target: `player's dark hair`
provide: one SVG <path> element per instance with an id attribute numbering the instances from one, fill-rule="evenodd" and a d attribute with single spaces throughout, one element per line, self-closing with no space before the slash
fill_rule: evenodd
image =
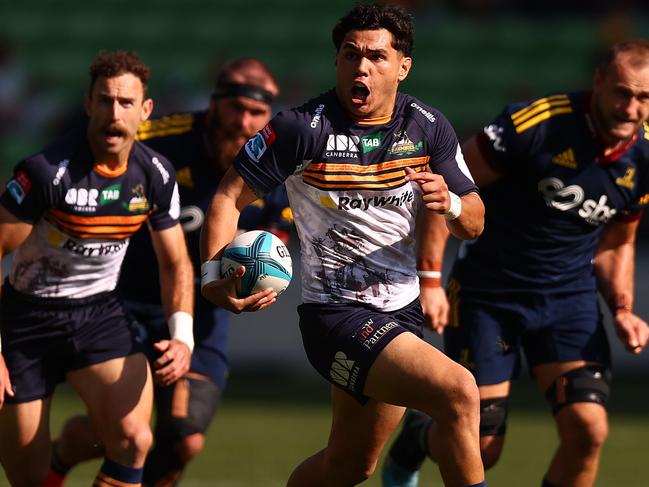
<path id="1" fill-rule="evenodd" d="M 130 73 L 139 78 L 142 83 L 145 95 L 150 77 L 150 69 L 135 52 L 118 50 L 119 51 L 107 52 L 103 51 L 98 54 L 90 68 L 90 93 L 92 93 L 93 86 L 99 77 L 112 78 L 123 74 Z"/>
<path id="2" fill-rule="evenodd" d="M 332 39 L 337 51 L 339 50 L 344 38 L 350 30 L 378 30 L 383 28 L 389 31 L 393 37 L 392 47 L 401 52 L 406 56 L 410 56 L 414 45 L 414 27 L 412 15 L 401 6 L 377 3 L 368 5 L 358 4 L 337 22 L 332 32 Z"/>
<path id="3" fill-rule="evenodd" d="M 610 47 L 603 57 L 598 67 L 600 72 L 604 72 L 617 58 L 621 54 L 627 53 L 631 55 L 630 61 L 632 66 L 637 67 L 642 67 L 649 64 L 649 41 L 641 38 L 635 38 L 622 41 L 616 43 Z"/>

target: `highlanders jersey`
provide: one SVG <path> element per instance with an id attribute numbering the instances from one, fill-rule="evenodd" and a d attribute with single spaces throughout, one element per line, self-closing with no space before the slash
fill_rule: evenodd
<path id="1" fill-rule="evenodd" d="M 477 289 L 565 291 L 592 290 L 596 287 L 591 260 L 594 256 L 602 226 L 613 219 L 639 219 L 641 208 L 649 202 L 649 128 L 646 124 L 626 145 L 615 153 L 604 156 L 596 138 L 589 113 L 590 93 L 551 96 L 534 102 L 511 105 L 477 137 L 483 156 L 504 176 L 481 192 L 486 207 L 484 232 L 476 241 L 463 244 L 453 272 L 464 289 Z"/>
<path id="2" fill-rule="evenodd" d="M 200 233 L 207 211 L 223 173 L 216 173 L 207 154 L 204 142 L 206 111 L 175 114 L 145 121 L 138 130 L 137 139 L 169 158 L 175 168 L 181 203 L 180 219 L 185 235 L 197 282 L 200 282 L 200 258 L 199 245 Z M 157 262 L 153 253 L 149 232 L 142 231 L 133 237 L 127 253 L 119 284 L 122 295 L 130 301 L 153 304 L 161 302 Z M 292 219 L 285 190 L 280 188 L 252 204 L 242 212 L 239 227 L 245 229 L 268 228 L 277 233 L 288 233 L 292 224 Z"/>
<path id="3" fill-rule="evenodd" d="M 10 285 L 22 293 L 42 297 L 82 298 L 115 289 L 122 261 L 130 238 L 147 219 L 155 230 L 162 230 L 176 225 L 179 214 L 178 194 L 173 167 L 165 158 L 138 142 L 132 147 L 127 166 L 115 172 L 106 172 L 95 165 L 84 128 L 68 134 L 39 153 L 23 161 L 17 166 L 0 203 L 19 219 L 34 225 L 33 230 L 25 241 L 15 252 L 9 276 Z"/>
<path id="4" fill-rule="evenodd" d="M 476 189 L 464 163 L 454 131 L 442 114 L 405 94 L 398 94 L 393 114 L 385 119 L 356 123 L 347 116 L 332 90 L 298 108 L 280 113 L 256 136 L 249 140 L 235 161 L 235 166 L 248 185 L 259 193 L 265 193 L 285 180 L 301 244 L 303 301 L 315 303 L 362 303 L 388 312 L 404 307 L 418 296 L 419 291 L 415 268 L 415 216 L 421 204 L 421 194 L 418 184 L 404 181 L 405 166 L 419 172 L 429 169 L 444 176 L 450 190 L 461 196 Z"/>

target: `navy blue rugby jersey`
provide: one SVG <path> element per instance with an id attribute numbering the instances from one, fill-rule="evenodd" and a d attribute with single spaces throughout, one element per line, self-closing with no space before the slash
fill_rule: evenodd
<path id="1" fill-rule="evenodd" d="M 19 219 L 34 225 L 33 232 L 15 252 L 8 280 L 19 292 L 42 297 L 60 297 L 81 298 L 114 289 L 130 237 L 148 220 L 154 230 L 163 230 L 177 224 L 180 210 L 174 168 L 164 157 L 139 142 L 134 143 L 127 165 L 115 172 L 108 172 L 96 166 L 87 140 L 86 126 L 76 129 L 35 155 L 28 158 L 17 165 L 0 203 Z"/>
<path id="2" fill-rule="evenodd" d="M 589 112 L 590 92 L 549 96 L 535 101 L 509 105 L 478 137 L 478 142 L 485 159 L 504 176 L 488 187 L 481 190 L 486 209 L 484 232 L 476 241 L 465 243 L 461 246 L 453 273 L 464 289 L 568 291 L 594 289 L 596 285 L 591 263 L 603 225 L 614 219 L 635 219 L 640 217 L 642 208 L 649 203 L 649 126 L 645 125 L 623 148 L 605 157 L 594 131 Z"/>
<path id="3" fill-rule="evenodd" d="M 139 128 L 137 138 L 169 159 L 175 168 L 181 203 L 180 220 L 186 237 L 189 253 L 194 267 L 197 284 L 200 280 L 200 254 L 199 247 L 200 231 L 204 222 L 205 215 L 220 181 L 224 174 L 216 172 L 209 160 L 204 141 L 206 111 L 173 114 L 143 122 Z M 133 301 L 154 304 L 161 302 L 158 268 L 149 233 L 144 230 L 139 232 L 131 239 L 119 283 L 119 288 L 124 298 Z M 245 229 L 266 228 L 282 236 L 290 231 L 292 220 L 285 189 L 281 187 L 265 198 L 255 202 L 242 212 L 239 227 Z"/>
<path id="4" fill-rule="evenodd" d="M 297 108 L 280 113 L 259 133 L 247 142 L 235 161 L 235 166 L 248 185 L 259 194 L 266 193 L 285 181 L 301 244 L 303 298 L 305 302 L 322 302 L 361 303 L 386 311 L 402 308 L 418 296 L 415 247 L 415 217 L 421 206 L 421 191 L 418 184 L 405 181 L 405 166 L 417 171 L 431 170 L 444 176 L 451 191 L 461 195 L 477 190 L 468 172 L 454 131 L 442 114 L 408 95 L 398 93 L 393 114 L 385 118 L 358 123 L 348 117 L 332 90 Z"/>

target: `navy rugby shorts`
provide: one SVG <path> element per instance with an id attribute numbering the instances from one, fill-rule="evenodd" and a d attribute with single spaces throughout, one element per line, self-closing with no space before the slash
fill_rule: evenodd
<path id="1" fill-rule="evenodd" d="M 380 353 L 388 343 L 401 333 L 409 331 L 421 338 L 423 318 L 420 304 L 418 299 L 403 308 L 392 312 L 383 312 L 361 305 L 306 303 L 298 306 L 303 343 L 309 361 L 326 380 L 348 392 L 362 404 L 366 403 L 369 398 L 363 394 L 364 387 L 369 370 Z"/>
<path id="2" fill-rule="evenodd" d="M 21 403 L 43 398 L 52 394 L 57 384 L 64 381 L 66 373 L 115 358 L 137 353 L 138 349 L 129 319 L 114 292 L 102 293 L 86 298 L 77 299 L 57 298 L 40 298 L 22 294 L 6 282 L 2 289 L 0 328 L 2 339 L 2 352 L 8 368 L 15 393 L 14 397 L 4 396 L 7 403 Z"/>
<path id="3" fill-rule="evenodd" d="M 598 363 L 604 366 L 610 366 L 610 351 L 596 292 L 592 291 L 544 295 L 539 293 L 490 293 L 464 292 L 460 291 L 458 300 L 449 292 L 451 308 L 449 324 L 445 329 L 444 340 L 446 354 L 473 372 L 478 385 L 495 384 L 518 377 L 520 370 L 521 352 L 524 353 L 529 369 L 545 363 L 585 360 Z"/>
<path id="4" fill-rule="evenodd" d="M 228 335 L 230 320 L 230 312 L 214 306 L 201 296 L 199 291 L 196 295 L 196 302 L 194 312 L 194 332 L 195 346 L 192 354 L 191 371 L 207 376 L 223 391 L 225 388 L 229 371 L 229 364 L 227 358 Z M 143 303 L 124 299 L 124 305 L 136 322 L 138 333 L 138 338 L 143 344 L 145 353 L 152 363 L 160 354 L 153 348 L 153 344 L 164 339 L 169 339 L 168 325 L 161 304 Z"/>

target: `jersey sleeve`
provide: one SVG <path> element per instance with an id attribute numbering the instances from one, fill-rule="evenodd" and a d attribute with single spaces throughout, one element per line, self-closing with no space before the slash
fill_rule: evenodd
<path id="1" fill-rule="evenodd" d="M 35 223 L 54 202 L 53 180 L 54 176 L 50 174 L 47 162 L 39 156 L 27 159 L 21 162 L 15 167 L 12 178 L 8 181 L 5 191 L 0 198 L 0 204 L 20 220 L 31 224 Z"/>
<path id="2" fill-rule="evenodd" d="M 525 103 L 510 104 L 489 124 L 485 126 L 481 132 L 477 134 L 477 141 L 480 151 L 487 162 L 493 169 L 501 173 L 505 173 L 516 170 L 516 165 L 526 160 L 533 150 L 536 140 L 539 140 L 539 131 L 543 130 L 543 124 L 537 124 L 529 128 L 524 123 L 516 124 L 516 120 L 525 115 L 525 111 L 529 105 Z"/>
<path id="3" fill-rule="evenodd" d="M 443 115 L 439 114 L 436 117 L 436 130 L 428 133 L 432 136 L 430 151 L 430 160 L 429 164 L 433 172 L 443 176 L 450 191 L 460 196 L 473 192 L 477 192 L 478 189 L 474 182 L 467 165 L 466 164 L 456 134 L 448 120 Z"/>
<path id="4" fill-rule="evenodd" d="M 282 112 L 275 117 L 260 131 L 254 136 L 248 140 L 235 159 L 234 166 L 248 185 L 258 196 L 262 196 L 283 183 L 296 169 L 304 160 L 314 145 L 316 137 L 305 118 L 305 114 L 293 110 Z"/>
<path id="5" fill-rule="evenodd" d="M 164 160 L 164 167 L 168 173 L 168 177 L 164 178 L 160 175 L 154 179 L 154 189 L 153 193 L 154 197 L 153 206 L 153 210 L 149 217 L 150 224 L 153 230 L 160 231 L 172 227 L 178 223 L 180 215 L 180 200 L 178 187 L 173 166 L 165 159 L 159 157 L 159 160 Z"/>

